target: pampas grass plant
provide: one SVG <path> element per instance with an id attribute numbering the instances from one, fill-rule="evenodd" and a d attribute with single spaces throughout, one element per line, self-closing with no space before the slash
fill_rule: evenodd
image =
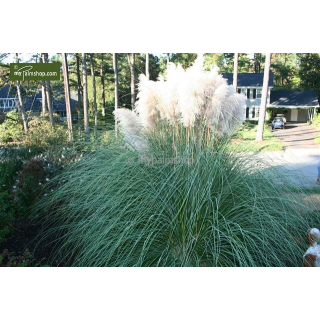
<path id="1" fill-rule="evenodd" d="M 315 222 L 314 208 L 303 204 L 292 190 L 292 186 L 278 170 L 261 165 L 261 160 L 256 160 L 243 153 L 230 150 L 228 137 L 241 121 L 243 104 L 242 98 L 213 70 L 205 73 L 197 61 L 195 66 L 185 71 L 180 67 L 170 67 L 166 81 L 152 82 L 141 77 L 139 98 L 135 111 L 121 110 L 117 113 L 124 135 L 124 143 L 119 142 L 86 155 L 81 161 L 73 163 L 47 186 L 56 190 L 37 205 L 38 212 L 46 212 L 46 230 L 41 236 L 43 240 L 55 236 L 57 240 L 55 258 L 65 265 L 82 266 L 300 266 L 305 246 L 305 233 Z M 279 177 L 285 184 L 278 184 Z"/>
<path id="2" fill-rule="evenodd" d="M 203 58 L 201 55 L 190 68 L 184 70 L 181 65 L 176 66 L 171 63 L 167 71 L 166 79 L 160 77 L 158 81 L 150 81 L 144 75 L 140 75 L 139 90 L 138 99 L 134 110 L 122 109 L 115 110 L 115 115 L 119 122 L 126 140 L 132 145 L 138 148 L 142 145 L 138 138 L 143 132 L 155 130 L 159 123 L 166 123 L 175 130 L 180 124 L 187 129 L 186 132 L 190 133 L 191 129 L 195 132 L 194 137 L 201 136 L 196 132 L 203 129 L 203 125 L 207 127 L 208 132 L 212 133 L 217 137 L 229 136 L 237 128 L 241 125 L 245 114 L 245 101 L 243 95 L 237 94 L 233 86 L 228 86 L 226 80 L 222 76 L 218 74 L 216 68 L 206 72 L 203 67 Z M 144 140 L 142 147 L 146 147 L 144 138 L 139 138 Z M 135 139 L 139 142 L 134 143 Z"/>

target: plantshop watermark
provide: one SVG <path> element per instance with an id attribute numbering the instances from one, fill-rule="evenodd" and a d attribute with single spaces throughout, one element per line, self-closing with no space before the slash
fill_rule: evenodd
<path id="1" fill-rule="evenodd" d="M 60 80 L 60 67 L 61 67 L 60 63 L 10 63 L 10 79 L 14 81 L 35 80 L 49 81 L 54 80 Z"/>
<path id="2" fill-rule="evenodd" d="M 147 164 L 145 165 L 152 166 L 162 164 L 176 164 L 174 165 L 181 164 L 186 164 L 190 165 L 193 162 L 191 158 L 185 157 L 175 157 L 169 158 L 167 157 L 141 156 L 138 158 L 132 157 L 127 159 L 127 163 L 133 163 L 137 161 L 142 164 Z"/>

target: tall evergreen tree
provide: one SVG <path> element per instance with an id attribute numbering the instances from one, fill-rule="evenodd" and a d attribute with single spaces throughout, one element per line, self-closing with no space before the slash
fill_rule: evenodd
<path id="1" fill-rule="evenodd" d="M 148 80 L 150 79 L 149 68 L 149 53 L 146 53 L 146 76 Z"/>
<path id="2" fill-rule="evenodd" d="M 47 105 L 49 116 L 50 123 L 51 125 L 52 131 L 54 131 L 54 125 L 53 112 L 53 108 L 52 93 L 50 81 L 45 81 L 45 89 L 47 100 Z M 48 54 L 49 53 L 43 53 L 43 59 L 44 63 L 49 63 Z"/>
<path id="3" fill-rule="evenodd" d="M 70 95 L 69 79 L 68 66 L 67 57 L 66 53 L 61 53 L 62 59 L 62 66 L 64 82 L 65 100 L 66 109 L 67 121 L 69 137 L 69 141 L 73 141 L 73 137 L 72 118 L 71 108 Z"/>
<path id="4" fill-rule="evenodd" d="M 84 121 L 84 129 L 86 137 L 86 140 L 89 140 L 90 136 L 89 127 L 89 123 L 88 104 L 88 96 L 87 77 L 87 71 L 86 58 L 86 54 L 84 53 L 82 53 L 82 65 L 83 85 L 83 101 Z"/>
<path id="5" fill-rule="evenodd" d="M 46 97 L 46 90 L 45 81 L 41 81 L 41 90 L 42 100 L 41 98 L 42 102 L 42 112 L 41 110 L 42 115 L 43 115 L 47 114 L 47 110 Z M 43 56 L 40 52 L 40 61 L 41 63 L 45 63 L 44 58 L 43 60 Z"/>
<path id="6" fill-rule="evenodd" d="M 271 60 L 271 55 L 270 53 L 266 53 L 264 73 L 263 82 L 262 96 L 260 110 L 259 116 L 258 125 L 256 136 L 256 141 L 259 142 L 263 140 L 264 124 L 265 119 L 266 115 L 266 108 L 268 91 L 269 81 L 270 64 Z"/>
<path id="7" fill-rule="evenodd" d="M 233 81 L 233 85 L 236 91 L 237 91 L 238 75 L 238 53 L 234 53 L 234 64 Z"/>
<path id="8" fill-rule="evenodd" d="M 20 81 L 16 81 L 17 90 L 19 106 L 19 111 L 21 112 L 22 116 L 23 125 L 24 129 L 24 132 L 27 136 L 28 132 L 28 123 L 27 114 L 26 114 L 23 102 L 21 89 L 21 85 Z M 16 63 L 19 63 L 19 60 L 18 53 L 16 53 Z"/>
<path id="9" fill-rule="evenodd" d="M 91 72 L 92 78 L 93 97 L 94 113 L 94 134 L 96 138 L 97 132 L 97 120 L 98 122 L 97 115 L 97 109 L 96 92 L 96 83 L 95 78 L 94 63 L 93 54 L 91 54 L 90 57 Z"/>
<path id="10" fill-rule="evenodd" d="M 100 67 L 101 85 L 101 92 L 102 110 L 102 115 L 104 118 L 106 114 L 105 107 L 106 109 L 105 91 L 105 82 L 104 65 L 104 55 L 105 54 L 101 53 L 101 63 Z"/>
<path id="11" fill-rule="evenodd" d="M 78 134 L 80 137 L 81 133 L 82 122 L 81 124 L 82 105 L 81 82 L 80 63 L 80 54 L 78 53 L 76 53 L 76 57 L 77 81 L 77 88 L 78 100 L 77 107 L 78 125 Z"/>
<path id="12" fill-rule="evenodd" d="M 118 66 L 117 57 L 117 53 L 113 53 L 113 60 L 114 76 L 114 80 L 115 98 L 115 102 L 114 109 L 117 110 L 118 108 Z M 117 122 L 115 119 L 115 134 L 117 137 Z"/>
<path id="13" fill-rule="evenodd" d="M 128 60 L 130 68 L 131 86 L 131 108 L 134 109 L 135 101 L 135 53 L 132 53 L 131 56 L 131 60 L 129 54 L 128 56 Z"/>

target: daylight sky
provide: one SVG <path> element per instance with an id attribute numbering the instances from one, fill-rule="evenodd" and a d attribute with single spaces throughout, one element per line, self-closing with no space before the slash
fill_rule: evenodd
<path id="1" fill-rule="evenodd" d="M 36 55 L 36 53 L 21 53 L 19 54 L 20 62 L 30 62 L 31 59 L 33 55 Z M 2 61 L 5 63 L 11 63 L 15 62 L 15 53 L 11 53 L 7 58 Z M 49 58 L 50 58 L 57 53 L 49 53 Z M 249 58 L 253 58 L 253 53 L 248 53 Z M 153 53 L 155 55 L 160 56 L 164 53 Z"/>

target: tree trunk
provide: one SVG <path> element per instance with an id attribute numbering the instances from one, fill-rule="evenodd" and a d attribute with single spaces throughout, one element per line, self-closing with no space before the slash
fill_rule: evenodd
<path id="1" fill-rule="evenodd" d="M 68 68 L 67 57 L 66 53 L 61 53 L 62 59 L 62 66 L 64 82 L 65 99 L 66 109 L 67 121 L 69 137 L 69 141 L 73 141 L 73 137 L 72 118 L 71 108 L 70 95 L 69 79 Z"/>
<path id="2" fill-rule="evenodd" d="M 94 112 L 94 135 L 96 138 L 97 132 L 97 121 L 98 123 L 97 116 L 97 110 L 96 93 L 96 85 L 94 69 L 94 65 L 93 54 L 91 54 L 90 57 L 91 70 L 92 80 L 93 94 Z"/>
<path id="3" fill-rule="evenodd" d="M 101 53 L 101 65 L 100 69 L 101 81 L 101 89 L 102 107 L 102 116 L 105 117 L 105 83 L 104 72 L 103 67 L 104 69 L 104 64 L 103 53 Z"/>
<path id="4" fill-rule="evenodd" d="M 47 100 L 47 104 L 49 116 L 50 121 L 52 129 L 52 131 L 54 131 L 54 127 L 53 112 L 52 107 L 53 109 L 52 100 L 52 95 L 50 81 L 45 81 L 45 88 Z M 46 63 L 48 63 L 48 53 L 44 53 L 43 56 L 43 61 Z"/>
<path id="5" fill-rule="evenodd" d="M 78 122 L 78 134 L 80 137 L 81 133 L 81 117 L 82 107 L 81 88 L 81 83 L 80 64 L 80 55 L 78 54 L 76 54 L 77 75 L 77 84 L 78 102 L 77 108 Z"/>
<path id="6" fill-rule="evenodd" d="M 26 113 L 24 108 L 23 99 L 22 101 L 21 86 L 20 81 L 18 81 L 16 82 L 17 86 L 17 91 L 19 103 L 19 111 L 21 112 L 22 116 L 22 118 L 24 130 L 25 135 L 29 134 L 28 133 L 28 122 Z M 16 53 L 16 63 L 19 63 L 19 60 L 18 53 Z"/>
<path id="7" fill-rule="evenodd" d="M 87 78 L 86 59 L 86 54 L 84 53 L 82 53 L 82 64 L 83 84 L 83 101 L 84 121 L 84 128 L 86 136 L 86 140 L 89 140 L 89 127 L 88 108 L 88 97 L 87 82 Z"/>
<path id="8" fill-rule="evenodd" d="M 130 58 L 128 55 L 128 60 L 130 68 L 131 80 L 131 108 L 134 109 L 135 101 L 135 74 L 134 70 L 135 64 L 135 53 L 132 53 L 131 60 L 130 62 Z"/>
<path id="9" fill-rule="evenodd" d="M 269 78 L 270 67 L 271 55 L 270 53 L 266 53 L 265 64 L 264 73 L 263 84 L 262 95 L 260 111 L 258 125 L 256 137 L 256 141 L 259 142 L 263 140 L 264 123 L 266 115 L 266 108 L 268 92 Z"/>
<path id="10" fill-rule="evenodd" d="M 117 57 L 117 53 L 115 53 L 113 54 L 113 58 L 114 76 L 115 94 L 115 105 L 114 109 L 117 110 L 118 108 L 118 70 Z M 115 118 L 115 134 L 117 137 L 117 122 Z"/>
<path id="11" fill-rule="evenodd" d="M 47 112 L 46 95 L 46 90 L 45 81 L 41 81 L 41 85 L 42 101 L 42 115 L 45 115 Z M 40 59 L 41 63 L 45 63 L 44 59 L 43 58 L 42 54 L 40 54 Z"/>
<path id="12" fill-rule="evenodd" d="M 46 82 L 42 81 L 41 89 L 42 99 L 42 115 L 45 115 L 47 112 L 46 95 L 46 88 L 45 83 Z"/>
<path id="13" fill-rule="evenodd" d="M 146 76 L 148 80 L 150 79 L 149 70 L 149 53 L 146 53 Z"/>
<path id="14" fill-rule="evenodd" d="M 235 89 L 236 93 L 237 91 L 238 75 L 238 53 L 234 53 L 234 66 L 233 81 L 233 85 Z"/>

